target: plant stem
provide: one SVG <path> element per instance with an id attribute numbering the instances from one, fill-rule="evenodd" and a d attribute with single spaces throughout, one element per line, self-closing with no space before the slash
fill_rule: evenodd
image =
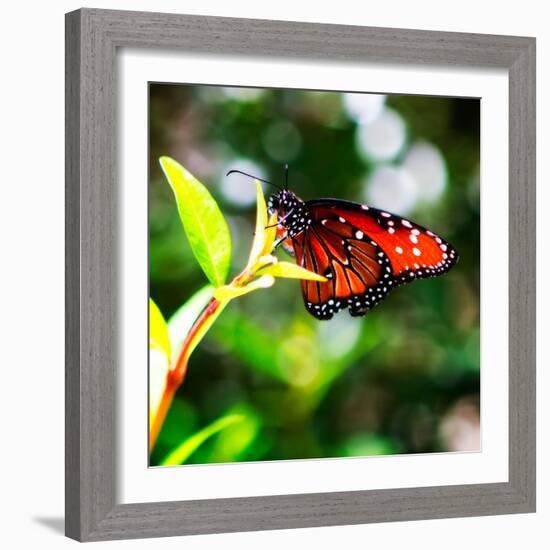
<path id="1" fill-rule="evenodd" d="M 189 358 L 192 352 L 211 326 L 228 302 L 219 300 L 212 298 L 192 326 L 183 343 L 176 359 L 171 366 L 167 374 L 165 388 L 157 410 L 151 420 L 150 427 L 149 450 L 151 453 L 152 451 L 174 397 L 177 391 L 183 382 L 186 376 Z"/>

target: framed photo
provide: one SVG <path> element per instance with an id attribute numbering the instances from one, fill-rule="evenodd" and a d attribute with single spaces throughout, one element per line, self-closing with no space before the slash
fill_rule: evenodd
<path id="1" fill-rule="evenodd" d="M 66 536 L 86 541 L 528 512 L 535 511 L 535 40 L 528 38 L 85 9 L 67 14 L 66 313 Z"/>

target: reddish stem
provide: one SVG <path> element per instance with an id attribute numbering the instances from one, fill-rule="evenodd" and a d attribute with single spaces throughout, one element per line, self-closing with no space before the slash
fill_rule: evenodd
<path id="1" fill-rule="evenodd" d="M 217 311 L 221 304 L 216 298 L 212 298 L 194 323 L 186 337 L 182 345 L 179 353 L 175 361 L 172 365 L 167 374 L 165 389 L 155 416 L 150 427 L 149 450 L 152 451 L 174 397 L 177 391 L 183 382 L 186 376 L 189 358 L 194 349 L 202 336 L 201 331 L 209 327 L 205 327 L 208 321 Z"/>
<path id="2" fill-rule="evenodd" d="M 215 298 L 211 298 L 211 299 L 191 328 L 183 343 L 177 358 L 171 369 L 174 379 L 174 381 L 178 386 L 181 385 L 186 375 L 189 358 L 198 341 L 194 340 L 206 322 L 216 311 L 220 307 L 220 302 Z"/>

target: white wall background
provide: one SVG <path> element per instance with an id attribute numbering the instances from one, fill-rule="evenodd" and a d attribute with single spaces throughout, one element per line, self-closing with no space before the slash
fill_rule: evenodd
<path id="1" fill-rule="evenodd" d="M 0 456 L 0 504 L 3 522 L 0 539 L 6 548 L 39 547 L 43 550 L 62 548 L 77 544 L 63 537 L 63 435 L 64 213 L 64 12 L 82 7 L 80 0 L 62 0 L 55 3 L 32 1 L 4 4 L 0 24 L 2 84 L 0 88 L 1 193 L 0 197 L 2 306 L 0 320 L 3 353 L 0 360 L 1 375 L 2 449 Z M 548 124 L 550 85 L 550 35 L 544 2 L 525 0 L 508 10 L 503 3 L 466 0 L 450 3 L 428 0 L 308 2 L 285 0 L 262 2 L 247 0 L 196 0 L 155 2 L 151 0 L 94 1 L 89 7 L 158 11 L 456 31 L 537 36 L 538 157 L 539 281 L 538 469 L 538 513 L 529 515 L 444 520 L 346 527 L 338 527 L 107 543 L 112 547 L 152 548 L 225 549 L 339 547 L 430 549 L 481 548 L 485 545 L 502 549 L 547 547 L 550 516 L 550 491 L 548 463 L 550 458 L 549 405 L 550 376 L 544 371 L 550 363 L 550 355 L 543 339 L 549 333 L 547 276 L 550 250 L 543 225 L 545 208 L 550 206 L 548 184 L 550 173 L 547 161 L 550 139 Z M 30 406 L 39 410 L 25 418 Z"/>

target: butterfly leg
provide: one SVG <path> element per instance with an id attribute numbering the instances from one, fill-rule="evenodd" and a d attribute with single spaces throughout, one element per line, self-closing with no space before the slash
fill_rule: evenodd
<path id="1" fill-rule="evenodd" d="M 286 235 L 282 237 L 275 242 L 273 249 L 276 250 L 286 239 L 287 238 Z"/>
<path id="2" fill-rule="evenodd" d="M 293 211 L 292 208 L 290 211 L 277 221 L 277 223 L 270 225 L 266 226 L 264 229 L 280 226 L 284 220 L 290 216 Z"/>

